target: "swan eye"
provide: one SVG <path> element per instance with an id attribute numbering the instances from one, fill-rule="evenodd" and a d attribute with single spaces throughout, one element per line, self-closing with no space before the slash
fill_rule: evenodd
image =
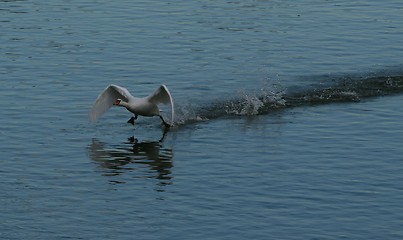
<path id="1" fill-rule="evenodd" d="M 120 98 L 119 100 L 118 98 L 115 102 L 115 105 L 119 105 L 121 102 Z"/>

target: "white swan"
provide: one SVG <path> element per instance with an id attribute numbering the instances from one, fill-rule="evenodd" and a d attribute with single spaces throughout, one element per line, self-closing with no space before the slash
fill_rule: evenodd
<path id="1" fill-rule="evenodd" d="M 134 124 L 134 120 L 137 119 L 138 115 L 145 116 L 159 116 L 162 121 L 166 127 L 172 127 L 174 120 L 174 105 L 171 94 L 168 89 L 165 85 L 161 85 L 154 93 L 146 97 L 142 98 L 138 98 L 131 95 L 129 91 L 125 88 L 121 87 L 117 85 L 111 84 L 99 95 L 94 104 L 90 113 L 90 121 L 94 122 L 113 105 L 126 107 L 125 108 L 129 111 L 135 115 L 127 122 L 133 124 Z M 166 104 L 171 104 L 171 119 L 169 124 L 163 118 L 160 112 L 158 105 L 159 103 Z"/>

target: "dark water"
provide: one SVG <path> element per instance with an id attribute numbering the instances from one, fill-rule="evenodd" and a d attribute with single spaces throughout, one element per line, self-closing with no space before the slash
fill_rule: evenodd
<path id="1" fill-rule="evenodd" d="M 399 1 L 247 1 L 239 2 L 217 1 L 193 1 L 178 3 L 159 1 L 0 1 L 0 80 L 2 87 L 0 98 L 0 239 L 333 239 L 402 239 L 403 155 L 403 7 Z M 166 84 L 174 97 L 176 108 L 176 126 L 164 134 L 158 118 L 139 118 L 134 127 L 126 123 L 131 114 L 120 108 L 112 108 L 95 124 L 88 123 L 88 113 L 96 97 L 110 83 L 121 84 L 137 96 L 146 96 L 162 84 Z"/>

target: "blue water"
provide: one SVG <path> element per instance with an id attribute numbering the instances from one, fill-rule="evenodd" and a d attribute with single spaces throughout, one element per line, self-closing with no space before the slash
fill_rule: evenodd
<path id="1" fill-rule="evenodd" d="M 0 1 L 0 80 L 2 88 L 0 96 L 0 239 L 336 239 L 402 239 L 403 157 L 403 5 L 397 0 L 377 1 L 188 1 L 181 3 L 162 1 Z M 126 123 L 131 114 L 121 108 L 112 108 L 95 124 L 88 123 L 88 114 L 98 94 L 111 82 L 126 87 L 134 96 L 146 96 L 162 84 L 168 85 L 176 104 L 176 126 L 164 135 L 159 118 L 139 117 L 134 127 Z"/>

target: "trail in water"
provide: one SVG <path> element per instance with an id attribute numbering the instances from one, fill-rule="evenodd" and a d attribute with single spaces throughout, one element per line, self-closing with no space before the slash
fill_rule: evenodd
<path id="1" fill-rule="evenodd" d="M 303 87 L 296 87 L 284 89 L 278 89 L 278 87 L 268 87 L 253 93 L 241 93 L 237 96 L 231 99 L 215 101 L 210 104 L 201 106 L 191 106 L 179 107 L 176 121 L 178 125 L 194 122 L 219 118 L 229 116 L 236 116 L 261 115 L 268 114 L 274 111 L 301 106 L 333 103 L 342 102 L 358 102 L 364 99 L 374 97 L 384 96 L 403 93 L 403 75 L 397 73 L 397 75 L 362 77 L 339 77 L 336 79 L 332 78 L 330 82 L 327 80 L 317 86 Z"/>

